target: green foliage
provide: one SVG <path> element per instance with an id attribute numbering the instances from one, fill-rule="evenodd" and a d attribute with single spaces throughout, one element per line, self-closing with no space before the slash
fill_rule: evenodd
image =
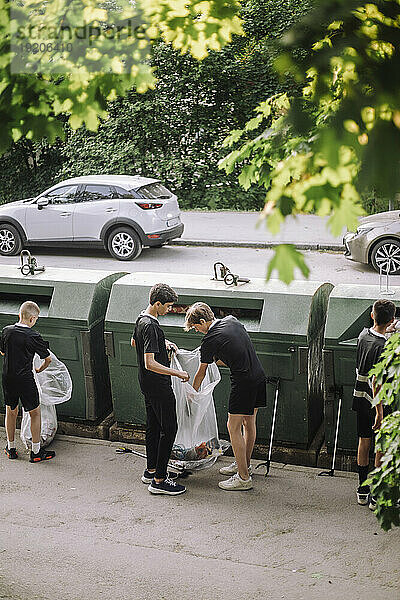
<path id="1" fill-rule="evenodd" d="M 282 38 L 281 51 L 274 64 L 284 81 L 289 74 L 302 89 L 302 94 L 275 96 L 260 105 L 258 113 L 266 103 L 272 109 L 253 131 L 254 122 L 231 135 L 225 144 L 236 146 L 220 165 L 228 173 L 240 168 L 240 182 L 245 187 L 253 181 L 266 189 L 266 207 L 263 213 L 270 231 L 275 232 L 286 216 L 300 212 L 311 212 L 321 215 L 332 215 L 327 224 L 334 235 L 338 235 L 343 226 L 355 230 L 358 217 L 364 213 L 360 196 L 369 196 L 372 189 L 377 198 L 393 198 L 400 188 L 400 171 L 397 158 L 400 150 L 400 85 L 398 75 L 400 64 L 400 0 L 378 0 L 364 4 L 354 0 L 316 0 L 314 8 Z M 314 53 L 298 52 L 299 48 L 312 48 Z"/>
<path id="2" fill-rule="evenodd" d="M 0 154 L 23 136 L 36 142 L 46 137 L 50 143 L 63 136 L 63 127 L 57 115 L 67 112 L 70 127 L 77 130 L 83 123 L 88 130 L 97 130 L 99 119 L 107 117 L 107 102 L 124 95 L 133 85 L 140 94 L 155 86 L 154 70 L 148 61 L 154 39 L 160 37 L 172 42 L 175 48 L 188 52 L 197 58 L 204 58 L 210 49 L 219 50 L 230 41 L 232 34 L 242 34 L 240 21 L 237 15 L 239 5 L 236 0 L 190 0 L 139 0 L 133 3 L 128 0 L 118 0 L 118 7 L 112 3 L 101 8 L 92 0 L 61 0 L 44 3 L 40 0 L 25 0 L 23 4 L 0 0 L 0 118 L 2 125 L 2 135 L 0 139 Z"/>
<path id="3" fill-rule="evenodd" d="M 372 487 L 372 493 L 377 499 L 376 515 L 383 529 L 387 530 L 394 526 L 400 526 L 400 511 L 396 505 L 400 498 L 400 333 L 395 333 L 387 342 L 381 355 L 381 359 L 370 372 L 370 376 L 376 376 L 376 384 L 380 389 L 375 398 L 375 404 L 380 402 L 391 408 L 391 414 L 384 419 L 376 438 L 376 448 L 384 453 L 381 467 L 372 472 L 369 480 Z"/>
<path id="4" fill-rule="evenodd" d="M 271 95 L 285 87 L 294 89 L 292 80 L 281 86 L 271 64 L 276 53 L 263 39 L 267 36 L 274 40 L 295 21 L 301 11 L 310 6 L 308 1 L 301 10 L 297 0 L 287 0 L 281 5 L 275 0 L 246 0 L 242 5 L 243 24 L 247 36 L 234 36 L 231 42 L 219 51 L 210 51 L 208 56 L 200 62 L 188 54 L 183 55 L 170 44 L 158 41 L 153 44 L 149 64 L 157 78 L 155 87 L 140 95 L 133 87 L 124 97 L 106 103 L 107 117 L 101 118 L 98 130 L 94 132 L 82 127 L 75 131 L 65 125 L 65 142 L 56 146 L 57 161 L 55 156 L 45 174 L 47 178 L 44 188 L 66 177 L 103 172 L 127 174 L 134 173 L 158 177 L 177 193 L 182 208 L 261 210 L 264 204 L 266 191 L 251 183 L 243 188 L 238 181 L 240 170 L 234 167 L 228 176 L 218 169 L 218 162 L 224 157 L 223 141 L 230 130 L 244 127 L 260 97 Z M 8 186 L 0 185 L 3 199 L 12 200 L 26 195 L 24 178 L 13 181 L 12 175 Z M 30 178 L 38 177 L 42 183 L 41 164 Z M 7 162 L 8 173 L 13 173 L 12 163 Z M 15 173 L 20 169 L 16 163 Z"/>
<path id="5" fill-rule="evenodd" d="M 267 279 L 269 279 L 275 269 L 277 270 L 279 279 L 288 285 L 294 278 L 294 273 L 295 267 L 299 269 L 306 279 L 309 274 L 309 270 L 305 263 L 303 254 L 297 250 L 292 244 L 281 244 L 276 247 L 275 253 L 268 266 Z"/>

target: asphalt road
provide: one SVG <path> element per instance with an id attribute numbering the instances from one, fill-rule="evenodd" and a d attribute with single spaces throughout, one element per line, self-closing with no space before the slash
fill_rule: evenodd
<path id="1" fill-rule="evenodd" d="M 233 273 L 250 277 L 265 277 L 267 264 L 274 252 L 269 249 L 167 246 L 158 249 L 145 248 L 139 258 L 134 261 L 124 262 L 113 259 L 104 251 L 100 250 L 73 249 L 69 250 L 45 249 L 32 249 L 31 251 L 36 257 L 39 265 L 54 267 L 109 270 L 114 271 L 123 270 L 129 272 L 158 272 L 211 275 L 214 262 L 221 261 L 229 267 Z M 379 284 L 379 277 L 372 267 L 348 261 L 341 253 L 309 251 L 304 251 L 305 258 L 310 270 L 309 280 L 329 281 L 334 284 L 343 283 Z M 19 257 L 0 257 L 0 264 L 20 265 Z M 400 276 L 391 278 L 391 285 L 400 284 Z M 295 274 L 295 279 L 304 279 L 298 270 Z M 272 278 L 277 278 L 276 271 Z"/>

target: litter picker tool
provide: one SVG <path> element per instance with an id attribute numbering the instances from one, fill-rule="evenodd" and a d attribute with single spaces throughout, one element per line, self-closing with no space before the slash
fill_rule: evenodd
<path id="1" fill-rule="evenodd" d="M 168 466 L 171 470 L 176 472 L 180 478 L 185 478 L 192 474 L 191 471 L 186 470 L 183 466 L 176 464 L 173 462 L 168 462 Z M 126 447 L 117 448 L 116 452 L 120 454 L 130 453 L 140 457 L 144 459 L 148 459 L 147 458 L 146 454 Z"/>
<path id="2" fill-rule="evenodd" d="M 332 461 L 332 468 L 328 471 L 323 471 L 318 474 L 320 476 L 328 476 L 333 477 L 334 475 L 334 471 L 336 455 L 337 448 L 338 436 L 339 427 L 341 411 L 342 401 L 342 393 L 340 393 L 339 396 L 338 411 L 337 415 L 336 428 L 334 448 L 333 456 Z"/>
<path id="3" fill-rule="evenodd" d="M 267 383 L 275 384 L 275 396 L 273 413 L 271 429 L 268 457 L 267 461 L 260 463 L 256 466 L 256 470 L 257 469 L 262 466 L 266 466 L 266 470 L 265 477 L 268 475 L 270 468 L 272 449 L 274 432 L 276 419 L 277 406 L 279 394 L 280 382 L 280 378 L 271 377 L 267 377 Z"/>

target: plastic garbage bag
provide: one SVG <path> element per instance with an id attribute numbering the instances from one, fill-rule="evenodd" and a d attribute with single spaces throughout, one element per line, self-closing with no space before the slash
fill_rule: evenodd
<path id="1" fill-rule="evenodd" d="M 47 447 L 55 437 L 58 425 L 56 409 L 55 405 L 68 401 L 71 397 L 72 393 L 72 380 L 66 366 L 50 350 L 51 363 L 45 370 L 40 373 L 36 373 L 35 369 L 40 367 L 43 361 L 36 353 L 33 362 L 33 370 L 34 376 L 38 389 L 41 408 L 41 447 Z M 23 409 L 20 437 L 26 448 L 30 448 L 32 443 L 31 428 L 31 421 L 29 413 Z"/>
<path id="2" fill-rule="evenodd" d="M 221 378 L 218 368 L 214 363 L 208 366 L 205 377 L 199 391 L 195 391 L 191 384 L 200 364 L 200 348 L 192 351 L 180 350 L 173 354 L 171 361 L 171 368 L 187 371 L 190 377 L 189 382 L 183 383 L 177 378 L 172 378 L 172 385 L 176 399 L 176 405 L 178 429 L 171 455 L 172 459 L 182 464 L 185 468 L 198 469 L 209 467 L 216 461 L 219 456 L 229 448 L 230 443 L 219 439 L 215 408 L 213 398 L 213 391 Z"/>
<path id="3" fill-rule="evenodd" d="M 56 407 L 53 405 L 43 405 L 41 407 L 41 434 L 40 439 L 41 447 L 47 447 L 53 440 L 56 433 L 58 424 L 57 420 Z M 23 409 L 22 408 L 23 415 L 22 419 L 20 436 L 22 441 L 27 449 L 31 448 L 32 441 L 31 428 L 31 421 L 30 414 Z"/>
<path id="4" fill-rule="evenodd" d="M 35 379 L 38 387 L 40 400 L 41 405 L 54 405 L 66 402 L 71 398 L 72 392 L 72 380 L 68 370 L 64 363 L 57 358 L 54 353 L 50 351 L 51 362 L 45 370 L 40 373 L 36 373 L 35 369 L 40 367 L 43 361 L 36 353 L 33 362 L 33 370 Z"/>

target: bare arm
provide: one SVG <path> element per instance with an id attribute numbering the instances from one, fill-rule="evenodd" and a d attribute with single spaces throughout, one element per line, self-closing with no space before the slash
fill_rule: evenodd
<path id="1" fill-rule="evenodd" d="M 175 376 L 179 378 L 184 382 L 189 381 L 189 374 L 185 371 L 179 371 L 163 365 L 158 362 L 154 359 L 154 353 L 144 353 L 144 361 L 146 369 L 156 373 L 164 375 Z"/>
<path id="2" fill-rule="evenodd" d="M 51 362 L 51 357 L 49 356 L 45 358 L 44 361 L 40 367 L 36 369 L 35 368 L 37 374 L 43 371 L 48 367 Z"/>
<path id="3" fill-rule="evenodd" d="M 131 345 L 133 349 L 134 347 L 135 349 L 136 345 L 134 338 L 132 336 L 131 341 Z"/>
<path id="4" fill-rule="evenodd" d="M 194 378 L 193 385 L 192 387 L 197 391 L 198 391 L 204 378 L 205 377 L 208 365 L 207 363 L 201 363 Z"/>
<path id="5" fill-rule="evenodd" d="M 374 431 L 378 431 L 380 428 L 382 423 L 383 417 L 383 406 L 381 401 L 380 403 L 375 406 L 376 412 L 375 417 L 375 421 L 372 428 Z M 374 398 L 377 395 L 380 390 L 380 386 L 376 386 L 376 379 L 374 376 L 372 384 Z"/>
<path id="6" fill-rule="evenodd" d="M 221 366 L 225 367 L 227 366 L 222 360 L 218 359 L 215 362 L 215 363 L 217 366 Z"/>

